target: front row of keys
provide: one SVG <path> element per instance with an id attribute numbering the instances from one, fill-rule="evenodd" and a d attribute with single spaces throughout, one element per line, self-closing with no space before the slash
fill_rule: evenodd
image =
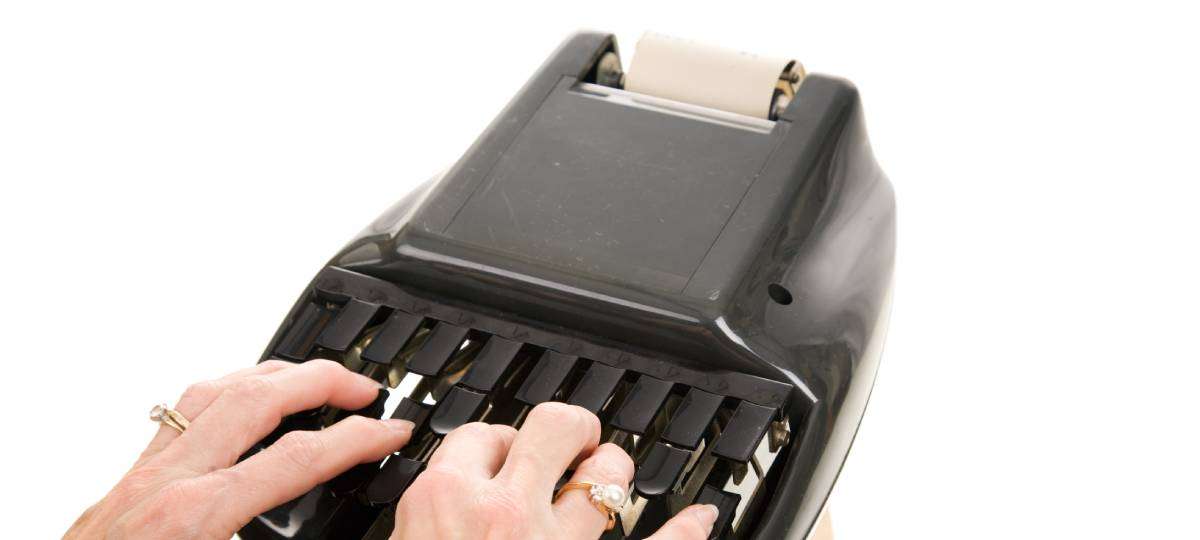
<path id="1" fill-rule="evenodd" d="M 681 387 L 675 383 L 553 351 L 533 355 L 522 343 L 489 335 L 455 385 L 451 386 L 433 403 L 417 401 L 416 396 L 400 398 L 389 417 L 414 422 L 414 440 L 423 435 L 425 451 L 415 447 L 381 461 L 359 465 L 330 481 L 326 487 L 334 497 L 355 499 L 374 508 L 394 504 L 422 471 L 431 443 L 465 423 L 481 419 L 501 394 L 526 409 L 544 401 L 561 400 L 586 408 L 608 420 L 608 428 L 639 436 L 648 449 L 641 449 L 632 489 L 639 497 L 656 500 L 676 493 L 693 480 L 684 478 L 693 467 L 709 481 L 722 482 L 723 473 L 712 473 L 711 465 L 699 466 L 699 458 L 741 463 L 743 472 L 777 417 L 777 410 L 745 401 L 737 401 L 693 387 Z M 449 358 L 466 343 L 468 332 L 461 327 L 442 325 L 434 327 L 414 357 L 424 356 L 425 372 L 442 373 L 442 358 Z M 702 485 L 695 502 L 715 504 L 720 512 L 713 538 L 722 537 L 732 524 L 742 497 L 712 485 Z M 388 390 L 381 390 L 379 398 L 363 409 L 324 417 L 328 423 L 355 414 L 377 418 L 384 416 Z M 394 321 L 397 334 L 413 332 L 411 321 Z M 327 330 L 332 336 L 320 339 L 333 346 L 338 333 Z M 387 350 L 395 348 L 400 339 L 386 345 Z M 718 469 L 725 472 L 736 463 Z M 520 372 L 524 374 L 514 379 L 510 375 Z"/>

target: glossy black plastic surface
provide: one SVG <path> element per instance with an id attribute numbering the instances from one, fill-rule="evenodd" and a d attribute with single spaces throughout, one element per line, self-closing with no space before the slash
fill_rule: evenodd
<path id="1" fill-rule="evenodd" d="M 634 480 L 634 489 L 639 493 L 646 496 L 655 496 L 663 494 L 672 489 L 679 480 L 691 454 L 686 450 L 678 448 L 662 443 L 656 443 L 651 449 L 645 458 L 638 465 Z"/>
<path id="2" fill-rule="evenodd" d="M 733 461 L 744 462 L 749 461 L 755 449 L 766 432 L 776 413 L 774 409 L 757 405 L 743 400 L 737 407 L 730 420 L 716 441 L 713 448 L 713 454 Z"/>
<path id="3" fill-rule="evenodd" d="M 395 312 L 389 318 L 386 323 L 363 352 L 361 356 L 365 360 L 379 364 L 390 364 L 400 351 L 404 344 L 410 340 L 422 323 L 422 317 L 402 312 Z"/>
<path id="4" fill-rule="evenodd" d="M 703 434 L 723 401 L 724 397 L 693 388 L 688 391 L 679 407 L 672 416 L 666 430 L 662 435 L 663 439 L 676 445 L 691 449 L 696 448 Z"/>
<path id="5" fill-rule="evenodd" d="M 640 435 L 644 433 L 647 427 L 657 414 L 671 391 L 673 383 L 645 375 L 638 378 L 631 391 L 613 419 L 614 427 L 632 433 Z"/>
<path id="6" fill-rule="evenodd" d="M 370 504 L 383 505 L 397 501 L 408 487 L 415 479 L 424 466 L 423 462 L 398 456 L 392 456 L 385 463 L 365 490 L 365 498 Z"/>
<path id="7" fill-rule="evenodd" d="M 321 346 L 336 351 L 345 351 L 364 329 L 379 310 L 380 305 L 355 299 L 349 302 L 338 311 L 337 315 L 329 325 L 319 335 L 316 343 Z"/>
<path id="8" fill-rule="evenodd" d="M 587 370 L 567 400 L 571 404 L 580 406 L 590 411 L 594 414 L 599 414 L 602 407 L 608 400 L 625 374 L 625 370 L 594 362 Z"/>
<path id="9" fill-rule="evenodd" d="M 390 416 L 394 419 L 407 420 L 414 423 L 415 430 L 420 428 L 428 417 L 430 410 L 430 406 L 415 401 L 407 397 L 404 397 Z"/>
<path id="10" fill-rule="evenodd" d="M 444 435 L 456 428 L 475 419 L 482 410 L 486 399 L 486 394 L 474 391 L 461 386 L 457 386 L 450 389 L 450 390 L 434 409 L 429 421 L 431 429 L 438 435 Z"/>
<path id="11" fill-rule="evenodd" d="M 408 322 L 394 332 L 411 334 L 413 317 L 436 318 L 433 334 L 409 366 L 416 373 L 440 374 L 471 328 L 543 348 L 514 398 L 529 405 L 566 397 L 564 387 L 595 363 L 661 380 L 686 391 L 677 410 L 656 414 L 666 399 L 647 394 L 644 407 L 621 410 L 613 418 L 634 428 L 658 414 L 670 415 L 667 434 L 638 466 L 645 489 L 668 490 L 683 446 L 699 444 L 715 400 L 735 408 L 729 443 L 707 441 L 728 460 L 742 459 L 767 410 L 790 426 L 791 438 L 765 480 L 770 499 L 738 536 L 760 538 L 803 538 L 814 524 L 849 449 L 873 384 L 883 337 L 895 250 L 895 209 L 891 186 L 870 153 L 857 90 L 845 80 L 809 74 L 792 102 L 768 130 L 751 130 L 658 111 L 629 107 L 596 97 L 580 85 L 601 53 L 614 49 L 610 35 L 583 33 L 566 40 L 453 168 L 386 212 L 331 261 L 312 286 L 317 295 L 357 299 L 394 309 L 380 333 L 386 336 L 396 316 Z M 336 310 L 306 297 L 298 303 L 265 354 L 300 360 L 308 359 Z M 285 537 L 279 533 L 254 533 L 262 523 L 302 522 L 292 537 L 309 537 L 332 527 L 320 517 L 343 502 L 319 490 L 258 520 L 242 535 L 248 539 Z M 395 337 L 366 359 L 386 364 L 405 340 Z M 385 296 L 350 276 L 370 277 L 397 288 Z M 450 405 L 466 393 L 444 403 L 446 419 L 471 418 Z M 700 493 L 728 505 L 718 487 Z M 688 403 L 691 394 L 719 396 Z M 451 393 L 478 391 L 458 386 Z"/>
<path id="12" fill-rule="evenodd" d="M 712 504 L 718 508 L 718 518 L 714 525 L 709 539 L 721 538 L 731 525 L 734 512 L 740 500 L 740 496 L 722 491 L 712 486 L 705 486 L 695 500 L 695 504 Z"/>
<path id="13" fill-rule="evenodd" d="M 467 373 L 464 377 L 462 383 L 467 386 L 481 392 L 489 392 L 510 369 L 523 344 L 517 341 L 508 339 L 498 336 L 491 336 L 487 341 Z"/>
<path id="14" fill-rule="evenodd" d="M 414 373 L 429 376 L 436 376 L 440 375 L 453 354 L 457 352 L 466 339 L 468 332 L 467 328 L 440 321 L 434 328 L 420 349 L 408 364 L 408 370 Z"/>
<path id="15" fill-rule="evenodd" d="M 547 350 L 537 361 L 532 371 L 519 389 L 516 395 L 517 399 L 530 405 L 534 405 L 551 400 L 578 363 L 578 357 Z"/>

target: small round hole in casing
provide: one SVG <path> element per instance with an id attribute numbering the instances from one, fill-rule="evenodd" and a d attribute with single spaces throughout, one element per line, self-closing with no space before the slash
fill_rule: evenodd
<path id="1" fill-rule="evenodd" d="M 784 287 L 776 283 L 773 283 L 768 285 L 767 291 L 772 300 L 781 305 L 788 305 L 792 303 L 793 298 L 790 292 Z"/>

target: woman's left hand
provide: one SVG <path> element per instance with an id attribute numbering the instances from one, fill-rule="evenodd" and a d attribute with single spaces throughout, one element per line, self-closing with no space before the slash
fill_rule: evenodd
<path id="1" fill-rule="evenodd" d="M 348 411 L 365 407 L 377 397 L 380 384 L 330 361 L 316 360 L 298 364 L 272 360 L 216 380 L 193 385 L 184 393 L 175 409 L 191 422 L 183 434 L 164 424 L 132 468 L 101 501 L 86 511 L 68 531 L 65 538 L 229 538 L 253 517 L 294 498 L 356 464 L 382 459 L 408 442 L 413 424 L 399 420 L 376 420 L 354 415 L 320 431 L 291 431 L 268 448 L 239 463 L 238 458 L 277 427 L 284 416 L 328 404 Z"/>

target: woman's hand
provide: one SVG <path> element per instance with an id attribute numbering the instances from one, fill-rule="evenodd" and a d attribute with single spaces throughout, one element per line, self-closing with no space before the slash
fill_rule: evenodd
<path id="1" fill-rule="evenodd" d="M 413 424 L 402 421 L 383 421 L 353 416 L 321 431 L 292 431 L 265 450 L 237 464 L 237 458 L 274 429 L 284 416 L 328 404 L 348 410 L 363 408 L 377 397 L 379 384 L 330 361 L 316 360 L 298 364 L 271 360 L 223 378 L 194 385 L 185 392 L 175 409 L 192 422 L 182 434 L 164 424 L 130 471 L 101 501 L 86 511 L 68 531 L 65 538 L 215 538 L 228 539 L 254 516 L 299 496 L 354 465 L 380 459 L 407 443 Z"/>
<path id="2" fill-rule="evenodd" d="M 570 481 L 629 486 L 634 473 L 634 462 L 620 447 L 611 444 L 597 445 L 601 430 L 599 419 L 584 408 L 560 403 L 544 403 L 532 409 L 519 432 L 510 427 L 478 423 L 466 424 L 448 434 L 429 460 L 426 470 L 414 481 L 399 502 L 393 539 L 409 540 L 442 538 L 535 539 L 597 539 L 607 526 L 607 515 L 591 504 L 586 490 L 567 490 L 556 502 L 552 502 L 554 485 L 573 463 L 578 463 Z M 679 513 L 650 538 L 654 540 L 707 540 L 718 510 L 710 505 L 695 505 Z"/>
<path id="3" fill-rule="evenodd" d="M 284 416 L 326 405 L 354 411 L 371 403 L 378 395 L 379 384 L 330 361 L 314 360 L 299 364 L 271 360 L 225 377 L 191 386 L 174 409 L 191 421 L 184 434 L 164 424 L 132 468 L 102 500 L 84 513 L 66 534 L 66 538 L 228 538 L 257 515 L 297 497 L 355 465 L 384 458 L 407 443 L 414 427 L 409 422 L 352 416 L 320 431 L 292 431 L 264 450 L 239 463 L 237 459 L 276 428 Z M 635 467 L 626 452 L 612 444 L 597 445 L 601 428 L 597 417 L 581 407 L 547 402 L 532 409 L 519 432 L 508 426 L 471 423 L 447 434 L 422 473 L 399 501 L 393 538 L 597 539 L 607 524 L 607 515 L 592 505 L 585 490 L 569 490 L 554 502 L 554 484 L 575 464 L 571 481 L 629 486 Z M 689 506 L 651 537 L 655 540 L 706 540 L 717 516 L 715 506 Z"/>

